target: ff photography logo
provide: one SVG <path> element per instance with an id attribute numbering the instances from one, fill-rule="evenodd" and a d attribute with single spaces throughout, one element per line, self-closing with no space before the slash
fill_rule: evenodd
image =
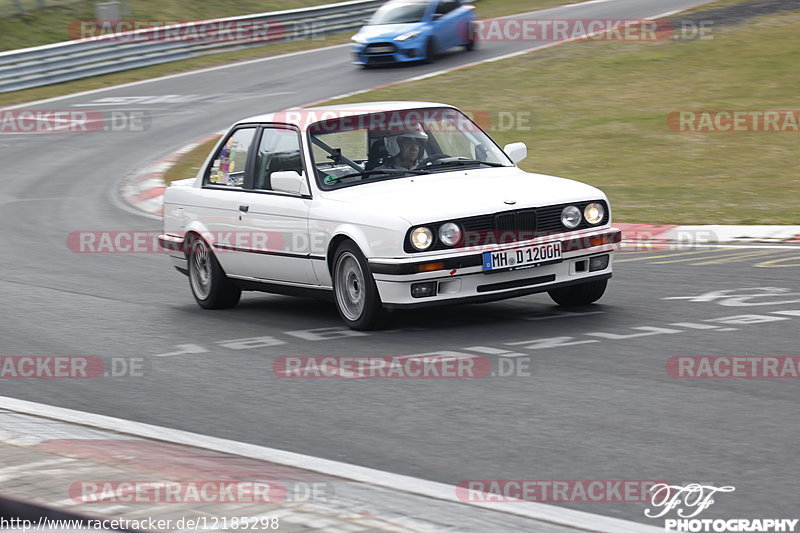
<path id="1" fill-rule="evenodd" d="M 718 487 L 693 483 L 684 487 L 676 485 L 661 484 L 653 486 L 651 490 L 651 503 L 653 509 L 645 509 L 644 514 L 650 518 L 662 518 L 675 508 L 678 518 L 665 519 L 664 530 L 670 532 L 735 532 L 739 533 L 750 532 L 795 532 L 799 519 L 706 519 L 694 518 L 715 503 L 714 497 L 716 493 L 729 493 L 735 491 L 735 487 L 729 486 Z"/>

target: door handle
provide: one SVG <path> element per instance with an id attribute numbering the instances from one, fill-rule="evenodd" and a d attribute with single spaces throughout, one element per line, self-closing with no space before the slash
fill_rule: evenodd
<path id="1" fill-rule="evenodd" d="M 249 211 L 249 206 L 245 205 L 240 205 L 239 208 L 240 211 L 245 213 Z"/>

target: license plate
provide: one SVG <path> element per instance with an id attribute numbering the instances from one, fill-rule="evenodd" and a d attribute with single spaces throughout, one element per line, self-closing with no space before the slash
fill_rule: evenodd
<path id="1" fill-rule="evenodd" d="M 548 263 L 560 262 L 562 258 L 561 242 L 555 242 L 540 245 L 505 251 L 483 253 L 483 267 L 485 272 L 491 272 L 526 269 L 536 267 Z"/>
<path id="2" fill-rule="evenodd" d="M 384 53 L 392 53 L 394 52 L 394 48 L 390 47 L 374 47 L 368 49 L 368 53 L 373 53 L 377 54 Z"/>

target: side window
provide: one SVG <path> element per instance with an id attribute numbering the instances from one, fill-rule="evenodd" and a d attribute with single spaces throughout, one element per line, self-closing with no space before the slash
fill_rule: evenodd
<path id="1" fill-rule="evenodd" d="M 206 174 L 207 183 L 212 184 L 239 188 L 243 186 L 249 151 L 256 129 L 250 127 L 238 129 L 231 134 L 222 146 L 213 160 Z"/>
<path id="2" fill-rule="evenodd" d="M 436 15 L 444 15 L 454 10 L 459 7 L 459 0 L 440 0 L 440 1 L 436 9 Z"/>
<path id="3" fill-rule="evenodd" d="M 274 172 L 289 171 L 294 171 L 301 175 L 303 168 L 303 164 L 298 133 L 294 129 L 278 127 L 264 127 L 256 158 L 256 167 L 254 189 L 271 190 L 271 176 Z"/>

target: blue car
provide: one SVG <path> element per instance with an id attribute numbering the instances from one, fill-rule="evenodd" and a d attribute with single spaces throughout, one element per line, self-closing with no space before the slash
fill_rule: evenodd
<path id="1" fill-rule="evenodd" d="M 392 0 L 381 7 L 352 39 L 355 58 L 354 64 L 366 66 L 382 64 L 421 61 L 430 62 L 436 54 L 455 46 L 464 46 L 468 51 L 475 47 L 474 33 L 471 28 L 475 17 L 474 7 L 460 0 Z"/>

